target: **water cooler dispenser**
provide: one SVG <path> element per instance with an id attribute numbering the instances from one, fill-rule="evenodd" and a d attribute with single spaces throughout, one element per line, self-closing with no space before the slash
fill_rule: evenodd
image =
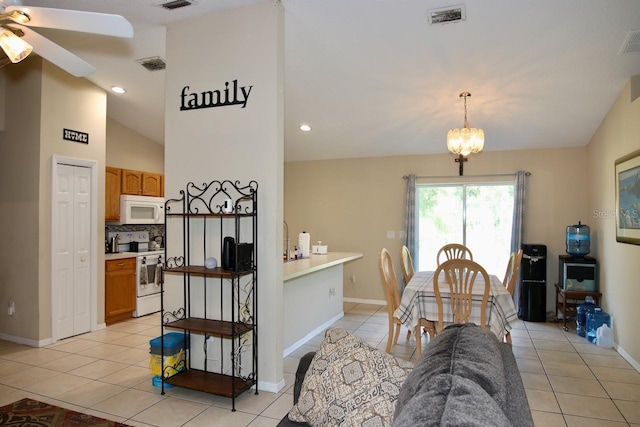
<path id="1" fill-rule="evenodd" d="M 536 244 L 522 244 L 523 255 L 521 265 L 521 285 L 518 312 L 519 316 L 522 320 L 536 322 L 542 322 L 546 321 L 546 288 L 547 266 L 547 251 L 546 245 Z"/>

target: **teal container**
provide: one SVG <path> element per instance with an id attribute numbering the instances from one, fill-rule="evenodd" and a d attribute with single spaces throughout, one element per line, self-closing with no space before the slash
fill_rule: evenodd
<path id="1" fill-rule="evenodd" d="M 592 343 L 597 344 L 597 339 L 596 337 L 597 329 L 604 324 L 607 324 L 607 326 L 611 327 L 610 315 L 602 310 L 602 309 L 598 307 L 592 312 L 588 312 L 586 315 L 586 328 L 587 326 L 586 336 L 587 340 Z"/>

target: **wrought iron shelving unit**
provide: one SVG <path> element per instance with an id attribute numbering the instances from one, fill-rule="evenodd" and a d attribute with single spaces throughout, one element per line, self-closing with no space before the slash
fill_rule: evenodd
<path id="1" fill-rule="evenodd" d="M 183 306 L 173 310 L 166 310 L 166 286 L 164 276 L 161 281 L 162 301 L 161 305 L 162 321 L 162 360 L 165 360 L 164 334 L 167 329 L 183 331 L 187 362 L 177 366 L 163 366 L 162 383 L 162 394 L 166 393 L 164 383 L 232 398 L 232 411 L 235 411 L 235 397 L 253 387 L 257 395 L 258 369 L 258 299 L 257 292 L 258 278 L 257 181 L 251 181 L 245 186 L 238 181 L 216 180 L 200 185 L 189 182 L 178 199 L 168 199 L 165 203 L 165 267 L 162 273 L 182 275 Z M 250 260 L 246 263 L 235 262 L 229 269 L 205 267 L 205 259 L 215 256 L 221 262 L 224 247 L 223 236 L 232 229 L 235 244 L 232 248 L 235 260 L 239 260 L 238 245 L 243 238 L 254 245 L 250 250 Z M 177 255 L 168 253 L 178 245 L 172 246 L 170 228 L 178 226 L 182 232 L 182 253 Z M 199 352 L 202 367 L 194 368 L 191 362 L 195 352 Z M 202 351 L 191 343 L 198 340 L 203 341 Z M 231 211 L 224 205 L 230 199 L 233 207 Z"/>

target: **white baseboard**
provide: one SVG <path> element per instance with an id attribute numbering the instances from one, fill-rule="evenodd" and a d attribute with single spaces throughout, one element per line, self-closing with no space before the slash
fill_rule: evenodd
<path id="1" fill-rule="evenodd" d="M 6 334 L 0 334 L 0 340 L 2 340 L 24 345 L 32 347 L 43 347 L 52 343 L 52 339 L 50 338 L 45 339 L 41 340 L 33 340 L 21 337 L 14 336 Z"/>
<path id="2" fill-rule="evenodd" d="M 387 304 L 385 300 L 376 300 L 368 299 L 356 298 L 352 298 L 344 297 L 343 300 L 345 302 L 358 303 L 375 305 L 379 305 L 383 306 Z"/>
<path id="3" fill-rule="evenodd" d="M 273 393 L 277 393 L 284 388 L 285 384 L 284 378 L 279 381 L 280 382 L 274 383 L 275 382 L 258 381 L 258 390 L 260 391 L 264 391 Z"/>
<path id="4" fill-rule="evenodd" d="M 614 342 L 614 347 L 617 352 L 629 363 L 636 369 L 636 371 L 640 372 L 640 364 L 631 357 L 622 347 L 615 343 Z"/>
<path id="5" fill-rule="evenodd" d="M 316 328 L 304 337 L 293 344 L 287 348 L 283 352 L 283 357 L 286 357 L 316 336 L 321 332 L 327 328 L 340 319 L 344 317 L 344 312 L 342 312 L 335 316 L 328 321 Z"/>

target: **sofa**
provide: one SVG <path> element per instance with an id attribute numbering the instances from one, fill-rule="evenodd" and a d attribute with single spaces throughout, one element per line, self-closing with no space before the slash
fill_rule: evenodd
<path id="1" fill-rule="evenodd" d="M 279 422 L 278 427 L 313 425 L 371 426 L 417 427 L 424 426 L 534 426 L 520 374 L 510 344 L 499 342 L 494 334 L 473 324 L 450 325 L 441 332 L 426 346 L 419 361 L 414 366 L 370 346 L 346 331 L 338 329 L 327 329 L 324 341 L 318 351 L 308 353 L 301 358 L 296 373 L 293 394 L 293 409 Z"/>

